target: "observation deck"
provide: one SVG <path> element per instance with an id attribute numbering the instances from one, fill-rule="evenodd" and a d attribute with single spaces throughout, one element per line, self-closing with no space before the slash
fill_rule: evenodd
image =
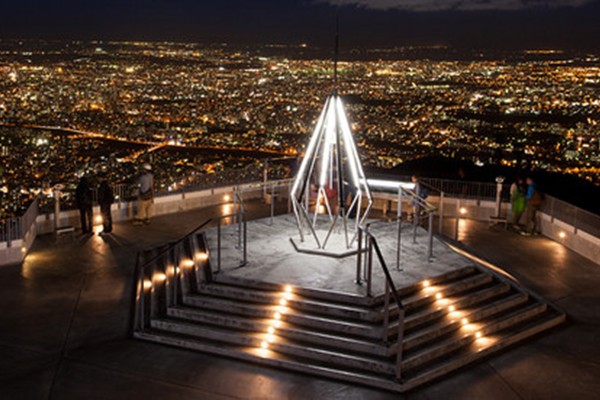
<path id="1" fill-rule="evenodd" d="M 4 363 L 0 364 L 3 379 L 0 385 L 0 398 L 79 398 L 93 395 L 99 398 L 155 397 L 168 398 L 196 397 L 207 398 L 398 398 L 398 394 L 360 385 L 286 371 L 207 354 L 197 353 L 130 339 L 136 262 L 137 252 L 173 241 L 188 233 L 204 219 L 225 215 L 227 205 L 217 205 L 180 213 L 156 217 L 150 226 L 137 227 L 124 223 L 116 223 L 113 236 L 76 236 L 56 243 L 52 235 L 39 235 L 23 263 L 0 268 L 3 288 L 0 340 Z M 600 297 L 597 291 L 600 281 L 599 266 L 556 242 L 543 237 L 524 237 L 499 229 L 489 229 L 486 222 L 462 219 L 458 227 L 458 245 L 513 276 L 523 285 L 544 297 L 570 316 L 567 325 L 514 347 L 509 351 L 416 389 L 410 394 L 427 398 L 475 398 L 544 398 L 591 397 L 600 390 L 600 356 L 596 344 Z M 246 202 L 249 219 L 268 218 L 270 208 L 258 200 Z M 450 235 L 455 229 L 454 220 L 447 219 L 442 229 Z"/>

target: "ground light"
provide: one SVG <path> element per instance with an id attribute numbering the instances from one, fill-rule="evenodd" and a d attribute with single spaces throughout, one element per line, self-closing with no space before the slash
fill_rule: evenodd
<path id="1" fill-rule="evenodd" d="M 269 327 L 268 327 L 264 337 L 267 340 L 262 340 L 258 349 L 259 355 L 262 357 L 267 357 L 269 353 L 267 351 L 270 343 L 276 342 L 277 338 L 275 330 L 281 326 L 281 321 L 282 315 L 289 310 L 285 306 L 290 298 L 293 288 L 289 285 L 285 285 L 279 295 L 279 299 L 276 300 L 276 310 L 279 310 L 273 314 L 273 318 L 268 321 Z"/>

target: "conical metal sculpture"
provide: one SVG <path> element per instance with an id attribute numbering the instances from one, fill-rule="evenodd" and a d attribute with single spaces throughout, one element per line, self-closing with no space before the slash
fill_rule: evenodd
<path id="1" fill-rule="evenodd" d="M 337 32 L 336 35 L 336 51 L 334 73 L 334 88 L 326 101 L 293 184 L 291 192 L 292 203 L 302 242 L 305 242 L 305 231 L 314 236 L 317 249 L 324 249 L 338 223 L 342 229 L 346 247 L 351 248 L 358 231 L 358 226 L 364 222 L 372 206 L 372 196 L 367 183 L 343 104 L 337 90 Z M 319 213 L 325 216 L 325 224 L 320 219 Z M 324 226 L 326 234 L 318 236 Z M 363 213 L 362 209 L 363 201 L 367 203 Z"/>

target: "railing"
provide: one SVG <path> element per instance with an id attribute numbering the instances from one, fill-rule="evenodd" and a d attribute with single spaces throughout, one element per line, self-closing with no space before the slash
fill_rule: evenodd
<path id="1" fill-rule="evenodd" d="M 396 269 L 400 271 L 401 258 L 402 236 L 402 222 L 403 214 L 402 205 L 404 197 L 408 198 L 413 209 L 412 227 L 413 237 L 413 243 L 416 243 L 417 233 L 417 228 L 426 217 L 428 220 L 428 246 L 427 257 L 428 261 L 433 261 L 433 222 L 438 209 L 433 205 L 417 195 L 415 192 L 415 185 L 410 183 L 395 181 L 367 180 L 370 186 L 373 194 L 378 193 L 378 189 L 387 192 L 392 188 L 396 193 L 398 205 L 397 210 L 397 231 L 396 254 Z M 440 212 L 440 220 L 444 217 Z"/>
<path id="2" fill-rule="evenodd" d="M 600 215 L 595 214 L 577 207 L 551 196 L 545 195 L 542 203 L 540 207 L 540 211 L 548 215 L 553 219 L 557 219 L 574 227 L 575 231 L 581 230 L 597 238 L 600 238 Z"/>
<path id="3" fill-rule="evenodd" d="M 142 263 L 142 251 L 138 252 L 136 260 L 136 275 L 137 279 L 135 297 L 135 312 L 133 329 L 139 331 L 147 327 L 147 314 L 153 315 L 157 312 L 155 302 L 153 298 L 157 292 L 165 292 L 166 303 L 161 306 L 173 306 L 180 302 L 180 288 L 191 266 L 199 277 L 199 269 L 204 267 L 204 279 L 209 283 L 212 279 L 212 274 L 221 272 L 221 224 L 225 220 L 237 221 L 239 228 L 239 242 L 241 246 L 242 258 L 241 266 L 246 265 L 247 261 L 247 239 L 246 212 L 242 204 L 238 202 L 239 206 L 230 214 L 208 219 L 186 235 L 171 243 L 156 255 Z M 210 256 L 206 248 L 203 253 L 198 251 L 196 241 L 192 240 L 194 236 L 205 229 L 213 223 L 217 223 L 217 266 L 214 272 L 210 261 Z M 186 240 L 190 242 L 191 259 L 183 260 L 180 247 Z M 164 271 L 157 271 L 157 262 L 168 256 L 173 265 L 165 265 Z"/>
<path id="4" fill-rule="evenodd" d="M 497 183 L 477 182 L 431 178 L 421 178 L 421 182 L 425 184 L 428 187 L 444 193 L 446 196 L 480 201 L 483 200 L 495 200 L 497 191 Z M 502 193 L 502 200 L 506 202 L 510 199 L 509 185 L 505 183 Z"/>
<path id="5" fill-rule="evenodd" d="M 38 206 L 39 200 L 35 198 L 24 214 L 19 217 L 0 219 L 0 242 L 6 242 L 8 247 L 11 247 L 13 241 L 22 240 L 33 224 L 34 224 L 38 214 Z"/>
<path id="6" fill-rule="evenodd" d="M 389 337 L 390 315 L 390 296 L 396 304 L 398 312 L 397 349 L 396 356 L 396 379 L 401 381 L 402 375 L 402 368 L 403 346 L 404 328 L 405 310 L 380 248 L 376 239 L 369 230 L 369 223 L 364 227 L 359 227 L 358 241 L 357 266 L 357 276 L 360 277 L 360 267 L 363 250 L 363 240 L 364 242 L 365 256 L 364 260 L 368 278 L 367 282 L 367 292 L 370 297 L 373 259 L 373 252 L 374 250 L 385 277 L 384 310 L 384 317 L 382 329 L 382 341 L 387 344 Z"/>
<path id="7" fill-rule="evenodd" d="M 270 225 L 272 225 L 276 211 L 275 203 L 278 197 L 287 199 L 287 213 L 291 213 L 292 209 L 290 191 L 291 187 L 293 183 L 293 179 L 283 179 L 279 180 L 273 180 L 247 185 L 242 190 L 234 186 L 234 192 L 237 196 L 234 196 L 234 209 L 238 203 L 243 206 L 244 196 L 246 193 L 261 191 L 263 199 L 269 198 L 270 208 Z"/>

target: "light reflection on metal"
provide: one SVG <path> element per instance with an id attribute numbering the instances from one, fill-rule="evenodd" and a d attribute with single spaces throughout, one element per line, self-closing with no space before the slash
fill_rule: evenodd
<path id="1" fill-rule="evenodd" d="M 358 228 L 365 220 L 372 206 L 373 201 L 370 189 L 364 173 L 344 108 L 343 103 L 335 88 L 326 101 L 293 184 L 291 192 L 293 208 L 301 239 L 304 242 L 304 231 L 308 230 L 315 240 L 317 248 L 325 248 L 334 228 L 338 223 L 342 224 L 346 247 L 350 248 L 355 240 Z M 326 215 L 324 228 L 327 233 L 325 237 L 318 238 L 319 213 Z M 366 210 L 362 210 L 363 198 L 367 201 Z M 352 238 L 350 239 L 348 227 L 351 231 Z"/>

